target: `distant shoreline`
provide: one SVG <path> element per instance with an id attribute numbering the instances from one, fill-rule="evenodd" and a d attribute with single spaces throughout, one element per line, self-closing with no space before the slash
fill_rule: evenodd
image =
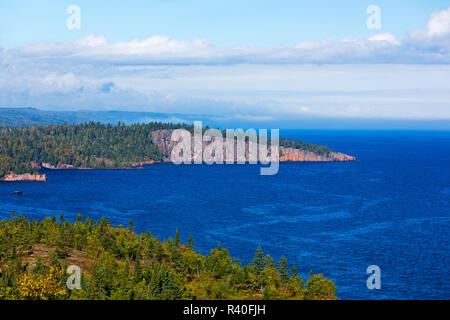
<path id="1" fill-rule="evenodd" d="M 141 166 L 129 167 L 105 168 L 97 168 L 75 167 L 48 168 L 40 169 L 39 173 L 29 173 L 19 174 L 11 173 L 4 176 L 0 178 L 0 182 L 47 182 L 47 175 L 42 172 L 49 171 L 74 171 L 78 170 L 82 171 L 87 170 L 99 170 L 103 171 L 114 170 L 141 170 L 145 169 L 144 165 L 154 165 L 158 164 L 162 165 L 167 164 L 171 164 L 171 161 L 156 161 L 152 163 L 145 163 Z M 350 162 L 357 161 L 356 157 L 351 157 L 355 159 L 337 160 L 280 160 L 280 163 L 322 163 L 345 162 Z M 203 162 L 202 165 L 206 165 L 211 166 Z M 244 163 L 248 165 L 248 162 Z"/>

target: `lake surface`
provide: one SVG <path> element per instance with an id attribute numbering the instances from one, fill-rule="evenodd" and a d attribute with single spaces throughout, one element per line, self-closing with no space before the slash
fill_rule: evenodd
<path id="1" fill-rule="evenodd" d="M 337 296 L 342 299 L 450 299 L 449 225 L 450 219 L 450 132 L 362 131 L 301 131 L 285 130 L 280 134 L 313 143 L 325 144 L 335 150 L 357 156 L 360 161 L 345 163 L 284 163 L 276 176 L 260 176 L 257 165 L 183 165 L 161 164 L 149 166 L 142 170 L 108 170 L 46 171 L 48 183 L 0 183 L 0 218 L 9 217 L 12 209 L 34 218 L 63 212 L 66 218 L 73 220 L 78 213 L 97 219 L 102 215 L 115 224 L 127 225 L 131 218 L 138 232 L 149 231 L 162 238 L 173 236 L 177 227 L 184 241 L 192 234 L 197 251 L 207 253 L 219 242 L 230 251 L 231 255 L 245 262 L 250 262 L 258 244 L 277 260 L 282 254 L 306 276 L 310 269 L 316 273 L 323 273 L 335 282 L 338 288 Z M 366 286 L 366 270 L 369 265 L 378 265 L 381 269 L 381 290 L 369 290 Z M 25 192 L 22 196 L 12 194 L 15 189 Z"/>

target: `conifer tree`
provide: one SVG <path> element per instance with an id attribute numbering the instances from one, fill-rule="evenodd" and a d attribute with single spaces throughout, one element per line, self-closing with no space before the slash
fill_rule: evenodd
<path id="1" fill-rule="evenodd" d="M 181 245 L 181 241 L 179 231 L 177 228 L 176 230 L 174 242 L 175 246 L 179 248 Z"/>
<path id="2" fill-rule="evenodd" d="M 194 241 L 191 235 L 190 234 L 188 239 L 187 246 L 187 247 L 192 250 L 194 249 Z"/>
<path id="3" fill-rule="evenodd" d="M 258 245 L 255 255 L 255 256 L 252 261 L 252 263 L 254 270 L 255 275 L 260 275 L 263 270 L 265 266 L 265 259 L 260 245 Z"/>
<path id="4" fill-rule="evenodd" d="M 289 279 L 288 263 L 287 260 L 284 256 L 282 256 L 279 261 L 278 265 L 278 269 L 280 274 L 281 280 L 284 283 L 286 283 Z"/>
<path id="5" fill-rule="evenodd" d="M 135 259 L 134 273 L 134 277 L 135 283 L 141 282 L 143 278 L 142 269 L 140 257 L 140 255 L 141 254 L 137 253 Z"/>
<path id="6" fill-rule="evenodd" d="M 291 271 L 292 278 L 293 277 L 297 277 L 298 274 L 297 269 L 295 265 L 293 265 Z"/>

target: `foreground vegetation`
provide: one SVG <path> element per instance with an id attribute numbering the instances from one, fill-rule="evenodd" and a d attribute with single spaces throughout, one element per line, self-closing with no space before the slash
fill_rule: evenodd
<path id="1" fill-rule="evenodd" d="M 295 267 L 289 268 L 287 260 L 282 257 L 277 264 L 258 247 L 252 263 L 243 265 L 239 260 L 231 258 L 227 249 L 220 246 L 210 251 L 209 255 L 201 255 L 194 250 L 194 242 L 190 236 L 187 243 L 182 243 L 177 230 L 174 237 L 161 242 L 150 233 L 136 234 L 131 220 L 128 227 L 121 226 L 113 227 L 104 217 L 97 222 L 78 216 L 75 222 L 65 221 L 62 214 L 58 220 L 55 216 L 41 220 L 30 220 L 24 216 L 18 216 L 13 212 L 11 219 L 0 220 L 0 299 L 335 299 L 336 287 L 332 281 L 324 278 L 322 274 L 311 274 L 306 282 L 302 280 Z M 69 265 L 77 265 L 82 269 L 81 289 L 69 290 L 66 285 L 67 278 L 66 269 Z"/>
<path id="2" fill-rule="evenodd" d="M 113 125 L 90 122 L 90 123 L 68 125 L 68 124 L 16 128 L 10 127 L 0 127 L 0 178 L 12 172 L 16 174 L 36 172 L 36 165 L 33 169 L 32 164 L 46 163 L 54 167 L 60 164 L 65 164 L 80 168 L 122 168 L 130 167 L 133 162 L 143 162 L 149 160 L 160 161 L 164 154 L 152 140 L 152 132 L 156 130 L 184 128 L 193 132 L 193 125 L 154 122 L 127 126 L 123 124 Z M 298 140 L 285 139 L 281 138 L 279 145 L 314 152 L 320 155 L 327 154 L 331 151 L 328 147 L 305 143 Z"/>

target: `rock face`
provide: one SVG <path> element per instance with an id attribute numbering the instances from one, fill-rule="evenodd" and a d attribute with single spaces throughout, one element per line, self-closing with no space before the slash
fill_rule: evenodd
<path id="1" fill-rule="evenodd" d="M 56 167 L 48 163 L 43 163 L 42 162 L 41 167 L 47 169 L 52 169 L 52 170 L 56 169 Z"/>
<path id="2" fill-rule="evenodd" d="M 328 162 L 355 161 L 356 157 L 336 152 L 332 152 L 325 155 L 320 155 L 309 151 L 290 148 L 280 147 L 281 153 L 279 160 L 281 162 Z M 170 140 L 173 130 L 158 130 L 153 132 L 152 133 L 153 144 L 154 142 L 164 154 L 163 161 L 166 162 L 170 162 L 170 158 L 171 152 L 176 143 Z M 249 151 L 249 149 L 258 150 L 258 145 L 251 142 L 245 144 L 245 156 L 247 161 L 258 161 L 258 155 Z M 225 138 L 224 137 L 223 148 L 223 161 L 226 161 L 226 147 L 227 143 L 234 143 Z M 211 142 L 203 142 L 203 151 Z M 235 152 L 235 162 L 236 160 L 236 150 L 237 146 L 235 142 L 234 148 Z M 192 148 L 191 152 L 193 153 L 193 137 L 191 142 Z"/>
<path id="3" fill-rule="evenodd" d="M 356 157 L 336 152 L 331 152 L 327 154 L 319 154 L 305 150 L 290 148 L 280 147 L 280 153 L 269 155 L 265 161 L 276 161 L 277 157 L 280 162 L 332 162 L 355 161 Z M 226 163 L 227 145 L 233 145 L 230 150 L 234 150 L 234 161 L 255 163 L 259 161 L 258 144 L 252 141 L 239 145 L 244 149 L 245 159 L 237 159 L 237 154 L 238 144 L 233 140 L 223 137 L 222 161 Z M 170 140 L 173 130 L 165 130 L 157 130 L 152 132 L 152 140 L 164 154 L 162 162 L 171 162 L 170 156 L 177 143 Z M 46 174 L 17 174 L 11 173 L 0 178 L 0 181 L 11 182 L 27 181 L 46 182 Z M 33 169 L 40 169 L 42 168 L 54 170 L 73 169 L 88 169 L 86 168 L 77 168 L 69 164 L 59 163 L 55 166 L 48 163 L 43 163 L 31 162 L 30 164 Z M 146 164 L 155 164 L 154 160 L 146 158 L 144 161 L 131 163 L 131 168 L 141 168 Z M 214 162 L 215 155 L 213 151 L 209 156 L 204 155 L 202 160 L 199 155 L 193 157 L 193 161 L 198 160 L 207 162 Z M 202 141 L 202 152 L 209 149 L 211 153 L 212 148 L 207 147 L 216 140 L 213 136 L 212 142 Z M 194 155 L 194 137 L 192 137 L 191 144 L 191 154 Z M 110 160 L 98 158 L 97 160 L 110 164 Z M 269 151 L 271 146 L 266 146 Z"/>
<path id="4" fill-rule="evenodd" d="M 140 168 L 144 166 L 144 165 L 148 165 L 155 164 L 155 161 L 153 160 L 145 160 L 147 161 L 137 162 L 133 162 L 131 163 L 131 167 L 136 168 Z"/>
<path id="5" fill-rule="evenodd" d="M 159 149 L 163 152 L 164 156 L 163 158 L 163 162 L 170 162 L 170 154 L 173 148 L 176 144 L 175 143 L 171 141 L 171 137 L 173 130 L 168 130 L 164 129 L 162 130 L 157 130 L 152 132 L 152 142 L 157 145 Z"/>
<path id="6" fill-rule="evenodd" d="M 353 156 L 351 156 L 341 153 L 332 152 L 327 155 L 319 155 L 309 151 L 290 148 L 281 147 L 282 156 L 280 157 L 280 161 L 283 162 L 331 162 L 354 161 L 357 159 Z"/>
<path id="7" fill-rule="evenodd" d="M 0 178 L 0 181 L 9 182 L 46 182 L 46 175 L 44 174 L 28 174 L 30 173 L 24 174 L 19 174 L 17 175 L 13 173 L 10 173 Z"/>
<path id="8" fill-rule="evenodd" d="M 73 165 L 67 164 L 58 163 L 56 169 L 75 169 L 75 167 Z"/>

